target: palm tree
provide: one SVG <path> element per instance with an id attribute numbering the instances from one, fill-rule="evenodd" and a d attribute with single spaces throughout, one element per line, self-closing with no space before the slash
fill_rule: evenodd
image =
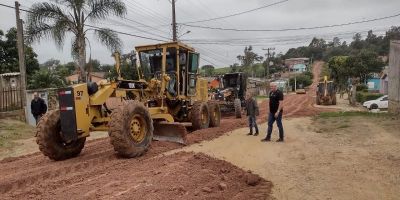
<path id="1" fill-rule="evenodd" d="M 124 3 L 120 0 L 51 0 L 51 2 L 34 3 L 28 15 L 27 26 L 27 37 L 29 42 L 39 41 L 43 38 L 53 38 L 58 48 L 62 48 L 64 44 L 66 33 L 69 32 L 73 34 L 71 53 L 79 68 L 81 81 L 86 81 L 85 65 L 86 63 L 86 40 L 89 40 L 86 36 L 88 31 L 94 31 L 95 35 L 100 42 L 112 51 L 116 51 L 120 49 L 123 44 L 116 33 L 110 29 L 104 28 L 93 28 L 93 26 L 88 26 L 88 22 L 95 23 L 105 19 L 112 15 L 119 17 L 123 17 L 127 11 Z"/>

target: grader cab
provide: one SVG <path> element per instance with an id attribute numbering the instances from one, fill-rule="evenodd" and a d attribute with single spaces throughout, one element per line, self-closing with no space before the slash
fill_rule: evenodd
<path id="1" fill-rule="evenodd" d="M 220 122 L 220 106 L 207 101 L 207 81 L 199 77 L 199 54 L 192 48 L 179 42 L 160 44 L 136 47 L 138 68 L 136 68 L 139 80 L 124 80 L 121 76 L 119 54 L 115 54 L 116 64 L 116 69 L 119 75 L 117 79 L 112 81 L 104 80 L 97 83 L 85 83 L 75 85 L 59 90 L 59 110 L 48 112 L 39 122 L 37 128 L 37 142 L 42 153 L 54 160 L 62 160 L 77 156 L 84 146 L 86 138 L 94 131 L 108 131 L 111 143 L 119 155 L 130 158 L 139 156 L 146 152 L 153 139 L 158 140 L 176 142 L 186 144 L 186 126 L 192 126 L 194 130 L 218 126 Z M 118 99 L 123 104 L 113 109 L 107 103 L 110 98 Z"/>

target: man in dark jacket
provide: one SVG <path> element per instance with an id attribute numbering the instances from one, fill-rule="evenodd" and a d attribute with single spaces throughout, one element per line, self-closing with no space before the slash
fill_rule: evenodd
<path id="1" fill-rule="evenodd" d="M 43 99 L 39 97 L 37 92 L 35 92 L 33 96 L 34 96 L 33 100 L 31 102 L 31 112 L 35 119 L 37 124 L 40 119 L 47 111 L 47 105 L 46 105 L 44 100 Z"/>
<path id="2" fill-rule="evenodd" d="M 282 92 L 281 91 L 277 89 L 277 85 L 275 83 L 271 83 L 270 87 L 269 100 L 269 108 L 270 110 L 268 118 L 268 127 L 267 134 L 266 138 L 261 141 L 266 142 L 267 142 L 271 140 L 271 136 L 274 122 L 275 122 L 276 120 L 279 131 L 279 138 L 276 142 L 283 142 L 284 140 L 284 132 L 282 123 L 283 107 L 283 100 L 284 96 Z"/>
<path id="3" fill-rule="evenodd" d="M 260 115 L 259 114 L 259 108 L 256 100 L 249 94 L 247 94 L 246 99 L 246 110 L 248 118 L 250 131 L 248 134 L 249 135 L 253 135 L 253 132 L 252 128 L 254 127 L 256 132 L 255 132 L 254 136 L 256 136 L 260 133 L 259 132 L 256 120 L 256 116 Z"/>

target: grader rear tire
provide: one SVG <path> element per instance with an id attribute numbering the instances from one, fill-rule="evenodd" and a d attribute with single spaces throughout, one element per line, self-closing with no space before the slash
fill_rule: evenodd
<path id="1" fill-rule="evenodd" d="M 205 129 L 209 127 L 210 123 L 210 115 L 209 108 L 207 104 L 207 103 L 198 101 L 200 102 L 195 102 L 192 108 L 191 114 L 192 118 L 192 126 L 194 129 L 195 130 Z"/>
<path id="2" fill-rule="evenodd" d="M 221 114 L 220 107 L 218 103 L 211 103 L 209 104 L 210 114 L 210 127 L 219 127 L 220 125 Z"/>
<path id="3" fill-rule="evenodd" d="M 240 99 L 236 99 L 234 100 L 234 104 L 235 114 L 236 118 L 240 118 L 242 117 L 241 114 L 241 103 Z"/>
<path id="4" fill-rule="evenodd" d="M 81 138 L 75 141 L 68 143 L 64 142 L 61 136 L 60 111 L 55 109 L 54 111 L 50 111 L 43 116 L 39 122 L 37 126 L 37 139 L 36 141 L 39 146 L 40 151 L 46 156 L 53 160 L 60 161 L 58 160 L 63 160 L 78 156 L 82 150 L 84 146 L 86 138 Z"/>
<path id="5" fill-rule="evenodd" d="M 149 112 L 147 108 L 143 104 L 139 102 L 129 101 L 129 102 L 121 106 L 114 110 L 111 116 L 110 126 L 109 131 L 110 141 L 113 146 L 115 151 L 121 156 L 127 158 L 132 158 L 140 156 L 144 154 L 148 149 L 151 143 L 153 136 L 153 121 Z"/>

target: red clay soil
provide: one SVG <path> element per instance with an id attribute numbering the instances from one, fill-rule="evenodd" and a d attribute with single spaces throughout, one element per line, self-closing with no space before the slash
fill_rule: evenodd
<path id="1" fill-rule="evenodd" d="M 123 159 L 116 156 L 108 138 L 87 142 L 80 156 L 65 161 L 55 162 L 50 160 L 39 153 L 29 155 L 16 158 L 10 158 L 0 161 L 0 199 L 108 199 L 112 198 L 121 199 L 269 199 L 270 188 L 272 184 L 255 176 L 249 176 L 243 171 L 225 162 L 210 158 L 206 156 L 182 153 L 161 157 L 162 153 L 183 147 L 179 144 L 164 142 L 153 142 L 149 151 L 142 157 L 135 159 Z M 312 116 L 324 110 L 312 107 L 314 100 L 315 84 L 307 95 L 290 95 L 285 97 L 285 117 Z M 236 129 L 247 126 L 247 118 L 236 119 L 232 116 L 222 119 L 220 127 L 191 132 L 188 136 L 188 143 L 191 144 L 206 140 L 211 140 Z M 257 122 L 265 122 L 268 110 L 267 102 L 262 102 L 260 106 L 260 116 Z M 319 62 L 314 68 L 314 73 L 318 74 L 321 67 Z"/>
<path id="2" fill-rule="evenodd" d="M 11 170 L 5 162 L 7 173 L 1 172 L 2 178 L 0 189 L 1 199 L 130 199 L 270 199 L 272 183 L 264 180 L 258 176 L 244 171 L 227 162 L 214 159 L 202 154 L 186 153 L 182 152 L 168 156 L 154 157 L 148 154 L 140 159 L 120 159 L 113 156 L 99 156 L 105 159 L 95 159 L 78 162 L 79 158 L 61 162 L 53 162 L 44 160 L 42 169 L 37 168 L 18 171 Z"/>

